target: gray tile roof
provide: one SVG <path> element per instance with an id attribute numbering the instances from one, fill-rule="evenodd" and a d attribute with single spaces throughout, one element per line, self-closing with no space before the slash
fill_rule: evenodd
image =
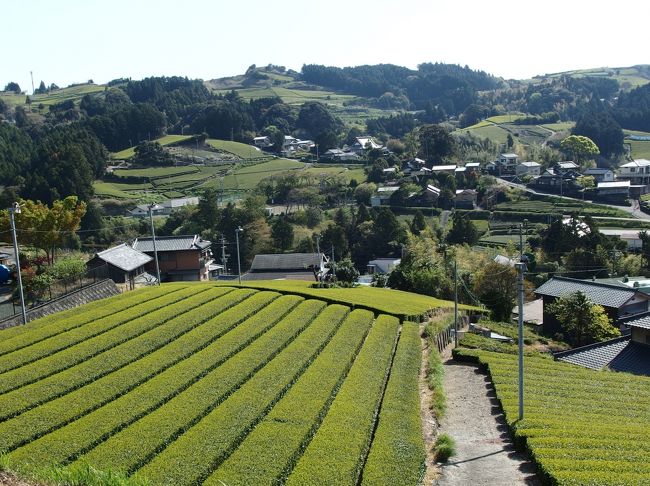
<path id="1" fill-rule="evenodd" d="M 599 371 L 606 367 L 614 371 L 625 372 L 641 375 L 650 376 L 650 346 L 633 342 L 629 335 L 594 344 L 555 354 L 556 359 Z"/>
<path id="2" fill-rule="evenodd" d="M 255 256 L 251 266 L 250 272 L 281 271 L 298 270 L 305 271 L 308 267 L 321 265 L 318 253 L 291 253 L 289 254 L 260 254 Z"/>
<path id="3" fill-rule="evenodd" d="M 597 370 L 601 369 L 608 365 L 630 342 L 630 336 L 628 335 L 603 342 L 593 344 L 554 354 L 556 359 L 592 369 Z"/>
<path id="4" fill-rule="evenodd" d="M 635 327 L 647 329 L 650 329 L 650 312 L 644 312 L 646 313 L 639 314 L 629 317 L 620 320 L 620 324 L 623 324 L 631 327 Z"/>
<path id="5" fill-rule="evenodd" d="M 296 280 L 316 282 L 316 280 L 313 272 L 301 271 L 297 271 L 293 272 L 255 272 L 242 275 L 242 281 L 272 280 Z"/>
<path id="6" fill-rule="evenodd" d="M 613 370 L 631 373 L 639 375 L 643 375 L 650 376 L 650 346 L 649 346 L 632 341 L 631 340 L 627 347 L 612 360 L 609 364 L 609 368 Z"/>
<path id="7" fill-rule="evenodd" d="M 203 240 L 197 235 L 187 235 L 183 236 L 170 236 L 156 237 L 156 249 L 158 252 L 191 250 L 202 250 L 211 246 L 211 242 L 207 240 Z M 145 238 L 137 238 L 133 243 L 133 248 L 143 252 L 154 252 L 152 238 L 147 237 Z"/>
<path id="8" fill-rule="evenodd" d="M 97 257 L 106 262 L 127 272 L 131 271 L 153 260 L 151 257 L 143 253 L 132 248 L 125 244 L 122 244 L 115 247 L 110 248 L 104 251 L 97 253 Z"/>
<path id="9" fill-rule="evenodd" d="M 536 294 L 544 296 L 559 297 L 567 296 L 578 291 L 583 292 L 588 297 L 591 302 L 608 307 L 619 308 L 633 297 L 638 292 L 633 289 L 620 287 L 622 286 L 562 277 L 554 277 L 535 290 Z"/>

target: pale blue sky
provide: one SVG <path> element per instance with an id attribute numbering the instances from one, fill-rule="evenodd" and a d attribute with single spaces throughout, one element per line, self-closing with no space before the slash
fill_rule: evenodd
<path id="1" fill-rule="evenodd" d="M 245 1 L 173 0 L 55 0 L 5 1 L 0 2 L 3 38 L 0 49 L 0 89 L 11 80 L 30 90 L 29 71 L 33 71 L 36 86 L 42 80 L 62 86 L 91 79 L 100 84 L 117 77 L 141 78 L 153 75 L 178 75 L 207 79 L 243 73 L 249 65 L 277 64 L 299 70 L 304 62 L 340 66 L 383 63 L 392 63 L 414 68 L 421 62 L 453 62 L 512 79 L 571 69 L 606 66 L 617 67 L 650 62 L 647 21 L 650 16 L 650 2 L 638 0 L 599 1 L 545 0 L 494 0 L 488 1 L 462 0 L 330 0 L 326 1 L 260 0 Z"/>

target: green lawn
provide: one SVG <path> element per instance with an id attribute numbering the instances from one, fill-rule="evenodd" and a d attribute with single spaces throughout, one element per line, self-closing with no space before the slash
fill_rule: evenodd
<path id="1" fill-rule="evenodd" d="M 624 142 L 629 143 L 631 147 L 631 154 L 634 159 L 650 159 L 650 141 L 645 141 L 629 140 L 629 139 Z"/>
<path id="2" fill-rule="evenodd" d="M 469 132 L 475 135 L 483 138 L 487 138 L 496 142 L 503 144 L 507 142 L 507 137 L 509 132 L 497 125 L 491 124 L 481 126 L 475 129 L 471 128 L 464 129 L 460 131 L 461 135 L 464 132 Z"/>
<path id="3" fill-rule="evenodd" d="M 32 104 L 37 105 L 42 104 L 47 106 L 69 100 L 73 100 L 75 101 L 81 99 L 84 95 L 94 93 L 102 92 L 106 89 L 103 85 L 89 84 L 84 84 L 82 85 L 59 89 L 45 94 L 39 94 L 31 96 Z"/>
<path id="4" fill-rule="evenodd" d="M 128 185 L 124 184 L 120 184 L 117 188 L 115 184 L 109 182 L 95 181 L 93 184 L 94 191 L 96 196 L 103 198 L 128 199 L 138 199 L 138 196 L 125 191 Z M 133 185 L 134 190 L 137 186 Z"/>
<path id="5" fill-rule="evenodd" d="M 192 138 L 192 135 L 179 135 L 169 134 L 154 140 L 156 142 L 163 146 L 171 145 Z M 111 157 L 115 159 L 127 159 L 133 157 L 135 154 L 135 147 L 131 147 L 121 151 L 111 154 Z"/>
<path id="6" fill-rule="evenodd" d="M 572 129 L 575 123 L 571 122 L 558 122 L 560 123 L 555 123 L 545 124 L 541 125 L 541 126 L 557 132 L 562 131 L 568 131 Z"/>
<path id="7" fill-rule="evenodd" d="M 136 177 L 149 178 L 153 179 L 172 176 L 180 174 L 193 173 L 199 173 L 201 168 L 193 166 L 180 166 L 178 167 L 154 167 L 143 169 L 118 169 L 113 172 L 116 177 Z"/>
<path id="8" fill-rule="evenodd" d="M 208 139 L 205 143 L 215 148 L 235 155 L 243 159 L 248 159 L 262 157 L 271 157 L 255 148 L 257 147 L 238 142 L 213 139 Z"/>
<path id="9" fill-rule="evenodd" d="M 518 421 L 517 355 L 475 350 L 461 349 L 454 354 L 461 359 L 477 361 L 488 370 L 509 427 L 514 431 L 517 444 L 529 450 L 543 477 L 549 484 L 566 485 L 633 485 L 650 484 L 650 437 L 647 432 L 650 425 L 650 377 L 603 371 L 595 371 L 556 361 L 539 354 L 525 357 L 524 366 L 524 420 Z"/>

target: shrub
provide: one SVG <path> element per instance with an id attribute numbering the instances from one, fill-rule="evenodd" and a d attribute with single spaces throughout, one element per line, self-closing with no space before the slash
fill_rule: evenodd
<path id="1" fill-rule="evenodd" d="M 437 438 L 434 444 L 434 449 L 435 457 L 437 462 L 447 462 L 449 458 L 456 454 L 456 444 L 453 438 L 447 434 L 440 434 Z"/>

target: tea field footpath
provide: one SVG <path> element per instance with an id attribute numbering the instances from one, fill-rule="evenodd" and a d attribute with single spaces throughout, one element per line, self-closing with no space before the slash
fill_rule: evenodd
<path id="1" fill-rule="evenodd" d="M 535 475 L 535 466 L 525 455 L 515 451 L 489 378 L 474 365 L 454 361 L 447 350 L 443 356 L 444 364 L 444 387 L 447 403 L 446 413 L 441 421 L 439 433 L 446 433 L 456 441 L 456 454 L 445 464 L 440 464 L 440 476 L 435 484 L 440 486 L 483 485 L 537 485 L 541 484 Z"/>

